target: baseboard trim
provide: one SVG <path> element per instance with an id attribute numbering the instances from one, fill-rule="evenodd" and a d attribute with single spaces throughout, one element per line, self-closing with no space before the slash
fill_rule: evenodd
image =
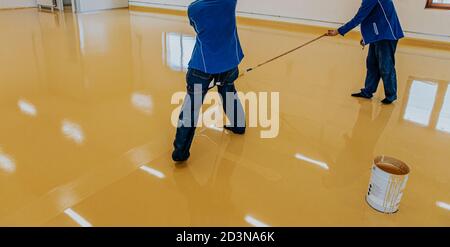
<path id="1" fill-rule="evenodd" d="M 11 10 L 16 10 L 29 9 L 33 9 L 38 7 L 36 6 L 32 6 L 30 7 L 20 7 L 4 8 L 0 8 L 0 11 Z"/>

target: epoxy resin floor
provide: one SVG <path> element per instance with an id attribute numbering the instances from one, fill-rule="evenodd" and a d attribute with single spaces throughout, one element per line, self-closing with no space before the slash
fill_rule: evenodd
<path id="1" fill-rule="evenodd" d="M 193 145 L 192 156 L 186 167 L 175 167 L 170 157 L 175 129 L 171 124 L 171 113 L 177 106 L 171 104 L 172 94 L 185 91 L 185 71 L 195 39 L 185 17 L 143 12 L 130 12 L 125 9 L 76 15 L 39 12 L 35 9 L 0 11 L 0 225 L 7 226 L 347 226 L 450 226 L 450 50 L 400 45 L 397 57 L 400 100 L 391 106 L 382 106 L 383 91 L 382 87 L 372 101 L 353 99 L 349 95 L 364 84 L 366 48 L 363 52 L 356 39 L 326 38 L 249 74 L 236 83 L 241 92 L 280 92 L 280 127 L 278 137 L 270 139 L 260 139 L 262 127 L 250 128 L 245 136 L 235 136 L 221 130 L 220 126 L 199 128 Z M 412 170 L 399 213 L 386 216 L 371 209 L 365 201 L 372 159 L 381 154 L 393 156 L 406 162 Z M 286 51 L 321 34 L 318 30 L 288 30 L 246 23 L 238 27 L 246 57 L 241 69 L 253 65 Z"/>

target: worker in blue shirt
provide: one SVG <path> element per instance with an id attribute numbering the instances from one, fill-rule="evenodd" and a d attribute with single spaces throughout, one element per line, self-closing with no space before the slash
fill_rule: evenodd
<path id="1" fill-rule="evenodd" d="M 362 4 L 357 14 L 352 20 L 336 30 L 330 30 L 328 33 L 329 36 L 335 36 L 339 34 L 343 36 L 357 26 L 361 24 L 361 31 L 363 38 L 360 43 L 363 45 L 370 44 L 367 60 L 367 74 L 364 87 L 361 92 L 352 94 L 353 97 L 357 97 L 370 99 L 376 91 L 381 78 L 384 84 L 386 98 L 381 102 L 384 104 L 390 104 L 397 99 L 397 78 L 395 66 L 395 56 L 398 40 L 405 37 L 394 5 L 393 0 L 362 0 Z"/>
<path id="2" fill-rule="evenodd" d="M 190 156 L 190 149 L 195 133 L 200 109 L 203 103 L 204 98 L 209 89 L 216 85 L 218 86 L 218 91 L 221 96 L 223 108 L 231 124 L 223 128 L 236 134 L 245 134 L 245 114 L 237 93 L 234 83 L 239 75 L 239 71 L 238 66 L 244 57 L 238 35 L 236 23 L 236 12 L 237 0 L 197 0 L 190 4 L 188 8 L 188 14 L 190 23 L 197 35 L 196 42 L 190 62 L 186 78 L 187 82 L 187 94 L 180 114 L 179 119 L 172 157 L 174 161 L 181 162 L 186 161 Z"/>

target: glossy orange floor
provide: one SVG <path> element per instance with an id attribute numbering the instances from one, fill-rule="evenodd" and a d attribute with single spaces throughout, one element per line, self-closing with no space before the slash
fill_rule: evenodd
<path id="1" fill-rule="evenodd" d="M 185 88 L 185 68 L 193 42 L 193 32 L 184 17 L 119 10 L 81 14 L 54 14 L 33 9 L 0 11 L 0 226 L 19 226 L 272 226 L 450 226 L 450 50 L 437 50 L 400 45 L 398 55 L 399 101 L 391 106 L 382 106 L 379 102 L 383 95 L 382 87 L 372 101 L 354 99 L 348 95 L 362 86 L 365 73 L 364 62 L 367 50 L 362 51 L 356 39 L 326 38 L 244 77 L 237 82 L 240 91 L 280 92 L 280 134 L 275 139 L 259 139 L 261 128 L 251 128 L 245 136 L 236 136 L 210 128 L 200 128 L 192 148 L 192 156 L 187 166 L 175 167 L 170 156 L 175 130 L 169 120 L 175 106 L 170 104 L 172 94 Z M 405 161 L 411 168 L 410 178 L 399 213 L 386 216 L 371 209 L 364 200 L 369 179 L 372 159 L 379 154 L 391 155 Z M 298 32 L 247 25 L 238 27 L 246 56 L 243 67 L 256 64 L 317 36 L 318 32 Z"/>

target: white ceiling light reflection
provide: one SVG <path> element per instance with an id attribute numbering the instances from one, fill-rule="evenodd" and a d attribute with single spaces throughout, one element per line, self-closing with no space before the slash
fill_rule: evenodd
<path id="1" fill-rule="evenodd" d="M 438 201 L 437 203 L 436 201 L 436 206 L 437 206 L 446 210 L 449 210 L 450 212 L 450 204 L 444 202 Z"/>
<path id="2" fill-rule="evenodd" d="M 7 173 L 11 173 L 15 172 L 16 167 L 15 164 L 14 160 L 9 156 L 3 153 L 2 152 L 0 148 L 0 170 L 2 170 Z"/>
<path id="3" fill-rule="evenodd" d="M 311 164 L 316 165 L 323 169 L 328 170 L 329 170 L 329 166 L 324 162 L 313 159 L 303 155 L 299 153 L 297 153 L 296 155 L 295 153 L 295 158 L 300 160 L 305 161 Z"/>
<path id="4" fill-rule="evenodd" d="M 21 111 L 25 114 L 33 117 L 37 115 L 37 111 L 35 106 L 32 104 L 24 100 L 19 100 L 18 102 L 18 106 Z"/>
<path id="5" fill-rule="evenodd" d="M 447 89 L 447 90 L 442 108 L 439 117 L 436 127 L 436 129 L 442 131 L 450 133 L 450 84 Z"/>
<path id="6" fill-rule="evenodd" d="M 133 93 L 131 97 L 131 101 L 134 106 L 139 110 L 147 114 L 151 114 L 153 109 L 153 101 L 150 95 L 146 95 L 141 93 Z"/>
<path id="7" fill-rule="evenodd" d="M 76 143 L 78 144 L 82 144 L 85 138 L 81 127 L 77 124 L 67 120 L 64 120 L 62 123 L 62 132 L 67 138 L 72 140 Z"/>
<path id="8" fill-rule="evenodd" d="M 155 169 L 145 165 L 143 166 L 141 166 L 140 169 L 156 177 L 161 179 L 165 178 L 165 177 L 164 173 L 161 172 Z"/>
<path id="9" fill-rule="evenodd" d="M 410 90 L 409 97 L 404 116 L 404 119 L 421 125 L 428 126 L 430 121 L 430 118 L 435 102 L 436 95 L 438 87 L 437 83 L 413 80 Z"/>
<path id="10" fill-rule="evenodd" d="M 270 227 L 270 226 L 263 222 L 249 215 L 248 214 L 245 218 L 245 221 L 251 225 L 255 226 L 256 227 Z"/>
<path id="11" fill-rule="evenodd" d="M 89 222 L 76 212 L 70 208 L 69 208 L 65 210 L 64 213 L 71 218 L 82 227 L 92 227 L 92 224 Z"/>

